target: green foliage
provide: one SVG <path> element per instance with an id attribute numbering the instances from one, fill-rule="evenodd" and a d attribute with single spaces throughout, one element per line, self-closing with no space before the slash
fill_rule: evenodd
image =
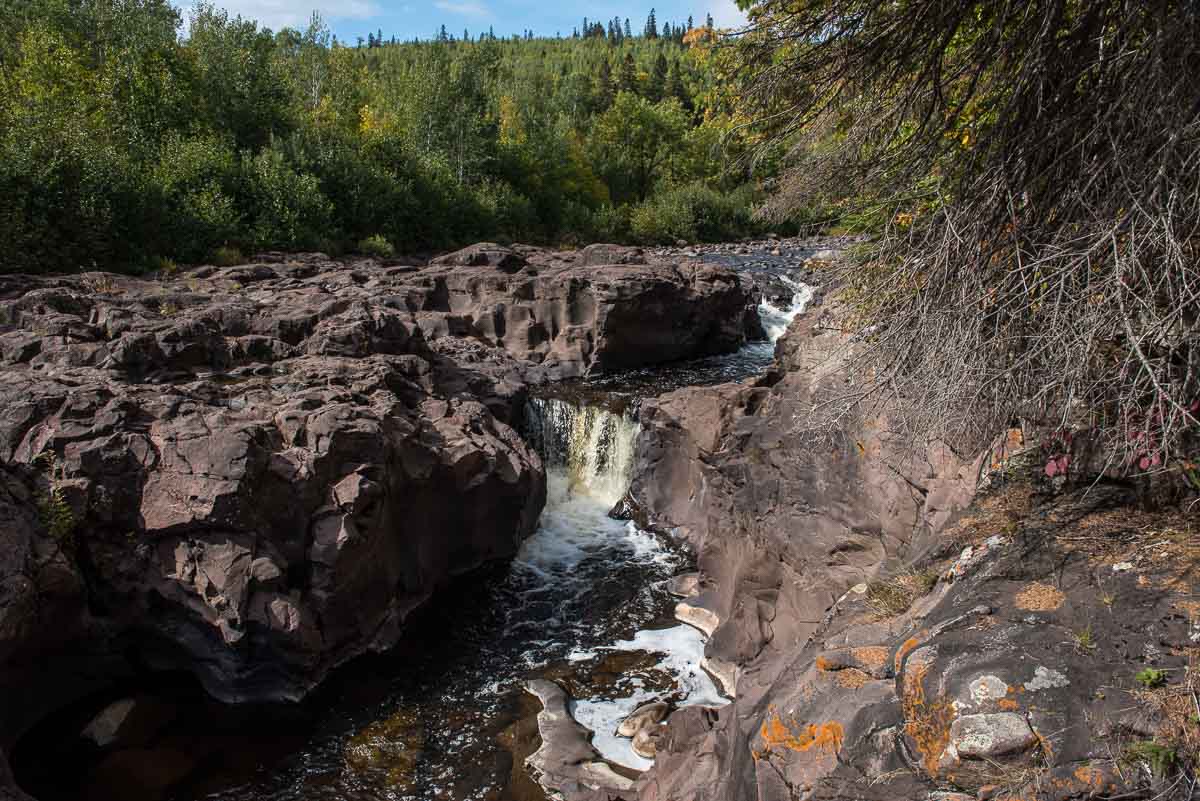
<path id="1" fill-rule="evenodd" d="M 239 265 L 245 262 L 244 256 L 240 250 L 234 247 L 222 246 L 215 249 L 210 260 L 213 265 L 220 267 L 226 267 Z"/>
<path id="2" fill-rule="evenodd" d="M 382 258 L 389 258 L 395 255 L 395 248 L 387 239 L 379 235 L 374 235 L 358 242 L 358 251 L 364 255 Z"/>
<path id="3" fill-rule="evenodd" d="M 644 243 L 672 243 L 677 240 L 715 242 L 748 236 L 761 232 L 752 215 L 752 189 L 746 186 L 732 193 L 723 193 L 699 183 L 694 183 L 660 192 L 647 202 L 634 208 L 631 215 L 631 227 L 634 238 Z"/>
<path id="4" fill-rule="evenodd" d="M 1158 777 L 1167 776 L 1179 762 L 1179 755 L 1175 748 L 1151 741 L 1138 741 L 1127 746 L 1124 753 L 1124 761 L 1128 764 L 1144 764 L 1149 766 L 1153 774 Z"/>
<path id="5" fill-rule="evenodd" d="M 1165 684 L 1167 680 L 1167 671 L 1148 667 L 1135 674 L 1135 680 L 1146 689 L 1154 689 Z"/>
<path id="6" fill-rule="evenodd" d="M 358 48 L 337 45 L 318 16 L 302 30 L 269 31 L 202 1 L 182 17 L 167 0 L 124 0 L 120 4 L 0 0 L 0 230 L 5 230 L 7 259 L 0 269 L 41 270 L 107 269 L 137 271 L 155 266 L 159 257 L 195 264 L 222 247 L 343 250 L 376 235 L 400 250 L 442 248 L 487 238 L 544 242 L 631 238 L 631 208 L 678 184 L 702 183 L 722 191 L 769 177 L 756 167 L 733 167 L 749 143 L 734 123 L 707 39 L 687 40 L 680 30 L 659 38 L 627 37 L 620 32 L 586 38 L 423 42 Z M 691 226 L 701 238 L 711 226 L 702 219 Z"/>

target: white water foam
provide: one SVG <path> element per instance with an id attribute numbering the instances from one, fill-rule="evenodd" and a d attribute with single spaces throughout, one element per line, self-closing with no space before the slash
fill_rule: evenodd
<path id="1" fill-rule="evenodd" d="M 813 287 L 796 281 L 786 276 L 781 276 L 781 280 L 795 291 L 790 304 L 785 310 L 775 306 L 764 299 L 759 306 L 759 315 L 770 342 L 775 343 L 781 338 L 795 318 L 803 312 L 813 297 L 814 291 Z"/>
<path id="2" fill-rule="evenodd" d="M 646 651 L 664 655 L 655 666 L 673 677 L 683 698 L 678 706 L 722 706 L 730 702 L 721 694 L 713 680 L 700 666 L 704 653 L 705 638 L 701 632 L 691 626 L 681 625 L 667 629 L 639 631 L 631 640 L 619 641 L 608 647 L 588 652 L 582 651 L 573 652 L 568 658 L 577 661 L 593 657 L 604 651 Z M 631 740 L 617 736 L 616 731 L 622 721 L 640 706 L 661 699 L 661 692 L 643 689 L 637 682 L 633 695 L 627 698 L 608 700 L 589 700 L 572 702 L 571 710 L 576 720 L 594 733 L 592 743 L 603 757 L 624 766 L 638 770 L 646 770 L 654 763 L 633 752 Z"/>

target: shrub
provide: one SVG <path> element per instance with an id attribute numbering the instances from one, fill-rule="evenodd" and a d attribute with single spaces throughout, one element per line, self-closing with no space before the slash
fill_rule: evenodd
<path id="1" fill-rule="evenodd" d="M 241 251 L 235 247 L 227 246 L 223 246 L 217 248 L 213 253 L 211 259 L 212 264 L 219 267 L 226 267 L 239 265 L 245 262 L 244 257 Z"/>
<path id="2" fill-rule="evenodd" d="M 243 180 L 248 201 L 250 224 L 250 237 L 256 248 L 298 249 L 314 246 L 331 228 L 332 206 L 322 193 L 316 176 L 296 171 L 279 148 L 269 148 L 253 157 L 243 156 Z"/>
<path id="3" fill-rule="evenodd" d="M 379 235 L 374 235 L 363 240 L 358 243 L 358 250 L 361 254 L 381 258 L 389 258 L 395 256 L 395 249 L 391 243 L 385 238 Z"/>
<path id="4" fill-rule="evenodd" d="M 886 580 L 871 582 L 867 589 L 867 606 L 880 617 L 894 617 L 907 611 L 917 599 L 929 593 L 937 583 L 937 573 L 928 570 L 922 571 L 909 570 Z"/>
<path id="5" fill-rule="evenodd" d="M 660 192 L 645 203 L 635 208 L 631 215 L 632 234 L 636 239 L 648 243 L 667 243 L 679 240 L 712 242 L 738 238 L 754 234 L 759 230 L 753 215 L 753 188 L 742 187 L 729 193 L 721 193 L 698 182 Z"/>

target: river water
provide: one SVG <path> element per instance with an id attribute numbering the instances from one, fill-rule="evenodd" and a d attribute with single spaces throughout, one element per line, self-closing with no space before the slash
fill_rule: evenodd
<path id="1" fill-rule="evenodd" d="M 770 366 L 775 341 L 812 295 L 808 288 L 795 282 L 792 302 L 779 309 L 765 302 L 759 312 L 771 341 L 751 344 L 735 354 L 651 370 L 630 372 L 589 383 L 594 392 L 633 399 L 633 403 L 592 405 L 550 397 L 530 401 L 525 432 L 541 453 L 548 472 L 548 501 L 538 529 L 511 563 L 464 578 L 413 620 L 403 643 L 387 655 L 364 657 L 336 673 L 309 701 L 297 706 L 230 709 L 214 703 L 190 684 L 165 678 L 161 687 L 125 687 L 46 723 L 13 754 L 24 786 L 42 801 L 120 799 L 124 801 L 495 801 L 545 798 L 523 769 L 522 760 L 537 744 L 531 722 L 537 707 L 522 690 L 526 679 L 542 677 L 558 680 L 572 693 L 575 718 L 595 732 L 594 745 L 618 769 L 644 769 L 650 765 L 613 733 L 621 718 L 652 698 L 709 705 L 724 703 L 711 679 L 699 667 L 705 641 L 698 631 L 674 622 L 666 580 L 688 567 L 687 555 L 665 540 L 608 515 L 629 487 L 637 434 L 636 399 L 679 386 L 717 383 L 754 376 Z M 107 701 L 133 695 L 145 706 L 163 708 L 163 722 L 135 756 L 86 752 L 73 736 Z"/>

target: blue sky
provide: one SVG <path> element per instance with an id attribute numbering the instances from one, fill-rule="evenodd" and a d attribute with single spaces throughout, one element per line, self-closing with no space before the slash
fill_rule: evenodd
<path id="1" fill-rule="evenodd" d="M 437 0 L 422 2 L 418 0 L 235 0 L 214 0 L 214 4 L 276 30 L 286 26 L 303 27 L 313 10 L 319 11 L 340 40 L 351 42 L 381 28 L 387 38 L 394 35 L 399 39 L 430 38 L 443 23 L 454 36 L 460 36 L 465 27 L 474 35 L 493 26 L 497 35 L 508 35 L 530 29 L 541 35 L 568 34 L 580 25 L 584 16 L 603 20 L 628 17 L 635 32 L 640 31 L 653 4 L 659 21 L 677 20 L 684 22 L 690 13 L 699 22 L 710 12 L 718 26 L 735 27 L 745 20 L 733 0 L 650 0 L 644 3 L 631 2 L 564 0 Z"/>

